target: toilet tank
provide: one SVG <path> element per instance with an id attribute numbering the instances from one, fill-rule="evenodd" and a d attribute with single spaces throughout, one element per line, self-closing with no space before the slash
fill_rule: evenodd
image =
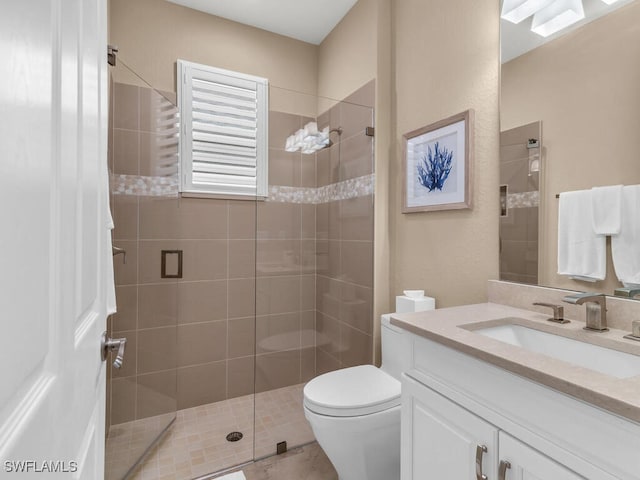
<path id="1" fill-rule="evenodd" d="M 380 368 L 387 373 L 399 380 L 401 373 L 410 369 L 412 361 L 411 334 L 408 332 L 390 323 L 391 314 L 381 315 L 382 364 Z"/>

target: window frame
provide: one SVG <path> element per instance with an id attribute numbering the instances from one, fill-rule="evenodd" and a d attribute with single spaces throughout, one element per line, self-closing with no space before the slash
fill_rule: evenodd
<path id="1" fill-rule="evenodd" d="M 267 78 L 260 77 L 179 59 L 177 63 L 177 77 L 179 85 L 177 93 L 180 116 L 179 155 L 179 192 L 185 197 L 222 198 L 261 200 L 267 199 L 268 193 L 268 177 L 269 127 L 268 123 L 269 113 L 269 82 Z M 192 133 L 193 111 L 193 79 L 199 79 L 233 87 L 251 89 L 246 86 L 255 83 L 256 101 L 256 177 L 255 194 L 239 193 L 234 193 L 232 188 L 225 190 L 218 187 L 193 183 L 193 140 Z"/>

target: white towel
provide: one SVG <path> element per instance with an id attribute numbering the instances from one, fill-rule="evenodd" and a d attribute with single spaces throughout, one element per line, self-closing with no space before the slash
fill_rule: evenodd
<path id="1" fill-rule="evenodd" d="M 112 231 L 114 227 L 113 221 L 111 215 L 110 209 L 107 203 L 107 208 L 109 209 L 105 236 L 106 238 L 106 244 L 105 248 L 107 256 L 107 260 L 105 268 L 106 296 L 106 312 L 108 316 L 116 313 L 117 309 L 114 272 L 112 244 Z"/>
<path id="2" fill-rule="evenodd" d="M 636 284 L 640 284 L 640 185 L 624 186 L 622 194 L 622 214 L 621 229 L 619 234 L 612 237 L 612 255 L 614 266 L 618 279 L 626 285 Z"/>
<path id="3" fill-rule="evenodd" d="M 588 281 L 604 280 L 606 273 L 606 237 L 595 234 L 592 224 L 592 213 L 591 190 L 567 192 L 560 193 L 558 223 L 558 274 L 569 276 L 577 280 Z"/>
<path id="4" fill-rule="evenodd" d="M 109 202 L 109 171 L 107 166 L 105 165 L 106 172 L 102 187 L 103 189 L 103 206 L 105 218 L 104 242 L 104 260 L 105 302 L 106 314 L 109 315 L 116 313 L 117 309 L 115 289 L 115 285 L 112 244 L 112 232 L 114 225 Z"/>
<path id="5" fill-rule="evenodd" d="M 596 234 L 601 235 L 616 235 L 620 232 L 621 224 L 621 211 L 622 185 L 615 185 L 617 186 L 593 187 L 591 196 L 593 213 L 593 227 Z"/>

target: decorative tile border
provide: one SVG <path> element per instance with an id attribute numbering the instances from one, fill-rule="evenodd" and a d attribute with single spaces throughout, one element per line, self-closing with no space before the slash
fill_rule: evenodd
<path id="1" fill-rule="evenodd" d="M 317 193 L 317 188 L 304 188 L 284 186 L 269 185 L 268 196 L 265 200 L 269 202 L 285 203 L 308 204 L 314 204 Z"/>
<path id="2" fill-rule="evenodd" d="M 321 204 L 339 200 L 343 200 L 365 196 L 374 193 L 375 181 L 375 174 L 371 174 L 316 188 L 305 188 L 282 186 L 269 186 L 269 193 L 266 201 L 271 202 L 309 204 Z"/>
<path id="3" fill-rule="evenodd" d="M 375 185 L 375 173 L 316 188 L 308 188 L 270 185 L 267 202 L 306 204 L 320 204 L 360 197 L 373 194 Z M 113 195 L 178 197 L 178 179 L 177 175 L 163 177 L 155 176 L 140 176 L 134 175 L 112 174 L 110 178 L 110 188 Z"/>
<path id="4" fill-rule="evenodd" d="M 113 195 L 153 196 L 170 197 L 178 197 L 178 175 L 162 177 L 158 176 L 144 176 L 116 174 L 111 174 L 110 179 L 110 190 Z"/>
<path id="5" fill-rule="evenodd" d="M 349 199 L 369 195 L 374 193 L 375 183 L 375 174 L 371 174 L 318 188 L 318 201 L 315 203 L 327 203 L 332 201 Z"/>
<path id="6" fill-rule="evenodd" d="M 507 208 L 520 208 L 539 207 L 539 191 L 529 191 L 531 192 L 513 193 L 507 195 Z"/>

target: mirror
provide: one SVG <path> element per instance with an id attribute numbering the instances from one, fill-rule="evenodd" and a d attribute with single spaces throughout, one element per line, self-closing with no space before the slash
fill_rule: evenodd
<path id="1" fill-rule="evenodd" d="M 601 281 L 589 282 L 558 275 L 558 195 L 563 192 L 588 190 L 595 186 L 640 184 L 640 0 L 622 0 L 610 5 L 602 0 L 582 0 L 586 19 L 545 38 L 531 31 L 532 17 L 516 25 L 501 19 L 502 72 L 501 77 L 501 158 L 500 279 L 582 291 L 597 291 L 612 295 L 622 284 L 617 278 L 612 259 L 610 236 L 606 241 L 606 278 Z"/>

